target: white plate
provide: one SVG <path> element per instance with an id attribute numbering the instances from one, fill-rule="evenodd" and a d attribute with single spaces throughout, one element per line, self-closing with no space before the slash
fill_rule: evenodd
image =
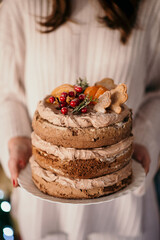
<path id="1" fill-rule="evenodd" d="M 36 197 L 50 202 L 59 203 L 78 204 L 83 204 L 85 205 L 90 204 L 94 204 L 111 201 L 117 198 L 130 193 L 130 192 L 135 190 L 143 184 L 145 179 L 145 172 L 141 164 L 133 160 L 132 163 L 133 174 L 132 179 L 132 183 L 123 189 L 118 191 L 118 192 L 111 194 L 107 196 L 97 198 L 93 199 L 84 199 L 80 200 L 78 199 L 72 200 L 74 199 L 65 199 L 53 197 L 45 194 L 40 191 L 34 184 L 32 180 L 30 165 L 28 164 L 26 168 L 23 170 L 21 172 L 18 179 L 19 185 L 28 192 Z"/>

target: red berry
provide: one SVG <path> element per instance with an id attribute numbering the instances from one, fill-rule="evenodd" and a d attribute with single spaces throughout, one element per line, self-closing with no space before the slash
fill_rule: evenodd
<path id="1" fill-rule="evenodd" d="M 60 108 L 65 107 L 67 106 L 67 102 L 64 102 L 60 103 Z"/>
<path id="2" fill-rule="evenodd" d="M 62 95 L 61 94 L 60 99 L 61 102 L 65 102 L 66 101 L 66 97 Z"/>
<path id="3" fill-rule="evenodd" d="M 68 94 L 67 92 L 63 92 L 62 91 L 61 96 L 64 96 L 65 98 L 69 95 Z"/>
<path id="4" fill-rule="evenodd" d="M 73 91 L 70 91 L 69 93 L 69 97 L 74 97 L 75 95 Z"/>
<path id="5" fill-rule="evenodd" d="M 82 114 L 83 113 L 87 113 L 87 107 L 85 107 L 81 109 Z"/>
<path id="6" fill-rule="evenodd" d="M 77 98 L 75 98 L 74 101 L 75 101 L 77 106 L 80 104 L 80 100 Z"/>
<path id="7" fill-rule="evenodd" d="M 80 94 L 78 98 L 79 98 L 80 101 L 83 101 L 85 98 L 86 97 L 85 94 Z"/>
<path id="8" fill-rule="evenodd" d="M 81 93 L 83 90 L 84 89 L 80 86 L 75 86 L 74 88 L 76 92 Z"/>
<path id="9" fill-rule="evenodd" d="M 51 103 L 54 103 L 55 99 L 52 95 L 49 99 L 50 104 Z"/>
<path id="10" fill-rule="evenodd" d="M 61 113 L 65 115 L 66 114 L 68 113 L 68 108 L 66 107 L 62 107 L 61 109 Z"/>
<path id="11" fill-rule="evenodd" d="M 71 108 L 72 107 L 76 107 L 77 106 L 77 102 L 74 100 L 73 99 L 70 103 Z"/>

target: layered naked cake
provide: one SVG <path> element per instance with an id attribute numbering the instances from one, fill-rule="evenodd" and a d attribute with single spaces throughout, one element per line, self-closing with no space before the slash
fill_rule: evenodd
<path id="1" fill-rule="evenodd" d="M 131 181 L 132 169 L 131 162 L 133 137 L 131 133 L 132 127 L 132 117 L 131 110 L 123 103 L 127 100 L 126 87 L 124 84 L 117 85 L 110 87 L 111 80 L 104 79 L 97 86 L 89 87 L 84 84 L 81 79 L 78 86 L 73 86 L 65 84 L 54 90 L 51 95 L 39 102 L 33 120 L 33 129 L 32 138 L 33 154 L 30 160 L 33 181 L 38 188 L 43 192 L 56 197 L 77 199 L 88 198 L 94 198 L 113 193 L 127 186 Z"/>

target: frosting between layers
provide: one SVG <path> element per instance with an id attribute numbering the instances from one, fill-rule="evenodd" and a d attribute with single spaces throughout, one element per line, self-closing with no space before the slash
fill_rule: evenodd
<path id="1" fill-rule="evenodd" d="M 67 186 L 78 189 L 90 189 L 100 187 L 104 187 L 111 186 L 124 179 L 131 175 L 132 170 L 131 169 L 131 161 L 123 168 L 118 171 L 114 172 L 115 173 L 110 174 L 100 177 L 92 179 L 71 179 L 61 176 L 56 175 L 49 171 L 42 168 L 38 165 L 34 159 L 34 157 L 33 155 L 30 159 L 31 168 L 34 174 L 35 174 L 42 178 L 48 182 L 55 182 L 60 184 L 64 186 Z"/>
<path id="2" fill-rule="evenodd" d="M 89 149 L 81 149 L 69 148 L 65 148 L 61 146 L 54 145 L 41 139 L 40 137 L 33 132 L 32 133 L 31 137 L 32 139 L 32 143 L 35 147 L 44 151 L 48 154 L 51 154 L 55 156 L 60 158 L 62 160 L 68 160 L 85 159 L 83 160 L 89 159 L 93 159 L 97 158 L 101 160 L 102 161 L 112 161 L 113 157 L 124 152 L 129 147 L 130 147 L 133 141 L 133 136 L 127 138 L 121 141 L 116 144 L 106 147 Z"/>
<path id="3" fill-rule="evenodd" d="M 37 110 L 42 118 L 53 124 L 58 126 L 73 127 L 81 128 L 90 127 L 100 128 L 109 126 L 109 125 L 117 123 L 123 121 L 125 117 L 129 114 L 130 111 L 128 107 L 127 107 L 124 103 L 122 112 L 119 114 L 114 113 L 116 112 L 106 113 L 91 112 L 81 115 L 64 115 L 58 112 L 58 113 L 52 109 L 48 107 L 45 106 L 45 100 L 38 102 Z"/>

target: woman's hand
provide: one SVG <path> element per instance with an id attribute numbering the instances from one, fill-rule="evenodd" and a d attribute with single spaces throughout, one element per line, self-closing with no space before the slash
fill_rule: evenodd
<path id="1" fill-rule="evenodd" d="M 31 157 L 32 152 L 31 143 L 31 139 L 26 137 L 16 137 L 11 139 L 10 140 L 8 144 L 8 145 L 10 156 L 8 163 L 9 168 L 11 175 L 12 182 L 14 187 L 17 187 L 18 185 L 18 180 L 17 180 L 20 170 L 24 168 L 28 162 L 30 155 Z"/>
<path id="2" fill-rule="evenodd" d="M 146 174 L 149 172 L 150 162 L 151 162 L 149 154 L 146 148 L 142 145 L 135 143 L 133 149 L 134 149 L 133 156 L 134 159 L 141 163 L 145 170 Z"/>

